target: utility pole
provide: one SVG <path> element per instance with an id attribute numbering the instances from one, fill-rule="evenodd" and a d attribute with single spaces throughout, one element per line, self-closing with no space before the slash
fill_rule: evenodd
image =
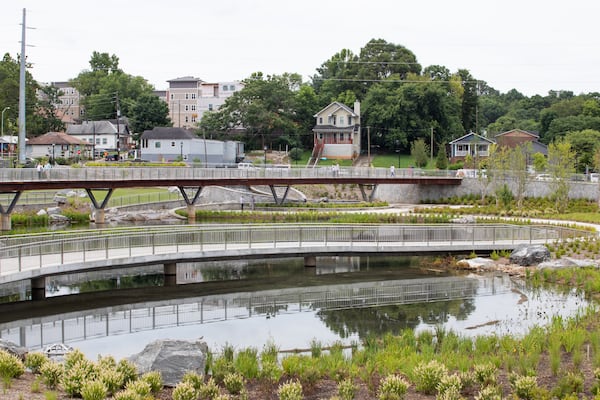
<path id="1" fill-rule="evenodd" d="M 432 125 L 431 129 L 430 138 L 430 154 L 431 162 L 433 162 L 433 158 L 434 148 L 433 150 L 434 141 L 433 137 L 434 129 Z"/>
<path id="2" fill-rule="evenodd" d="M 18 118 L 19 122 L 18 144 L 19 153 L 18 162 L 21 164 L 25 164 L 26 154 L 26 102 L 25 98 L 26 88 L 26 75 L 25 71 L 26 65 L 26 56 L 25 52 L 26 42 L 26 9 L 23 7 L 22 28 L 21 48 L 20 59 L 20 70 L 19 93 L 19 113 Z"/>
<path id="3" fill-rule="evenodd" d="M 120 136 L 119 138 L 120 130 L 119 120 L 120 118 L 120 110 L 119 103 L 118 90 L 116 93 L 116 125 L 117 129 L 116 136 L 116 145 L 115 143 L 117 153 L 117 157 L 116 161 L 120 160 Z"/>
<path id="4" fill-rule="evenodd" d="M 371 164 L 370 149 L 371 148 L 370 141 L 370 128 L 371 127 L 367 126 L 367 138 L 368 144 L 367 142 L 368 150 L 367 148 L 368 158 L 368 165 L 370 168 Z"/>

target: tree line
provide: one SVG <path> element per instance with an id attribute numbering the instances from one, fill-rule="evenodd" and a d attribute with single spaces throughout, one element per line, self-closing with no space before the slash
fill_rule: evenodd
<path id="1" fill-rule="evenodd" d="M 303 149 L 312 148 L 312 129 L 315 123 L 314 115 L 332 101 L 339 101 L 351 107 L 356 100 L 361 102 L 361 126 L 366 137 L 368 127 L 372 146 L 384 151 L 408 153 L 419 138 L 429 143 L 432 130 L 434 151 L 438 154 L 445 144 L 471 131 L 492 138 L 498 133 L 517 128 L 538 133 L 542 142 L 547 144 L 563 139 L 569 142 L 576 155 L 576 169 L 580 172 L 593 165 L 593 157 L 600 135 L 600 93 L 576 94 L 567 90 L 550 91 L 547 95 L 526 97 L 516 89 L 501 93 L 465 69 L 453 71 L 442 65 L 421 66 L 413 52 L 404 46 L 373 38 L 356 53 L 348 49 L 342 49 L 316 68 L 316 72 L 306 83 L 299 74 L 291 72 L 273 76 L 256 71 L 242 81 L 245 87 L 232 95 L 219 110 L 205 113 L 198 125 L 198 133 L 216 139 L 238 139 L 244 141 L 249 149 L 261 149 L 265 146 Z M 152 93 L 154 88 L 143 77 L 129 75 L 120 68 L 118 56 L 93 51 L 89 68 L 71 80 L 71 84 L 80 92 L 85 113 L 81 118 L 91 120 L 115 118 L 119 114 L 130 119 L 132 131 L 138 134 L 155 126 L 170 126 L 167 105 Z M 27 71 L 28 135 L 34 136 L 63 128 L 54 106 L 60 93 L 55 88 L 38 84 Z M 6 53 L 0 64 L 0 108 L 9 107 L 6 130 L 14 130 L 18 108 L 18 62 Z"/>

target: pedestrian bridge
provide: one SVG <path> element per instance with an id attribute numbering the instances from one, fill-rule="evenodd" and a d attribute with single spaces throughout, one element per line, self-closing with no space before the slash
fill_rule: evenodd
<path id="1" fill-rule="evenodd" d="M 166 226 L 81 231 L 5 237 L 0 240 L 0 284 L 30 279 L 33 299 L 45 298 L 46 278 L 58 275 L 98 270 L 160 264 L 164 265 L 165 284 L 176 284 L 177 264 L 182 262 L 291 257 L 304 257 L 306 267 L 315 266 L 318 256 L 344 255 L 445 254 L 488 253 L 494 250 L 510 250 L 521 244 L 545 244 L 594 234 L 591 232 L 556 226 L 513 225 L 505 224 L 486 225 L 466 224 L 411 225 L 273 224 L 253 225 L 200 225 Z"/>
<path id="2" fill-rule="evenodd" d="M 85 189 L 94 207 L 96 224 L 104 224 L 104 210 L 114 190 L 120 188 L 174 186 L 178 188 L 188 208 L 188 218 L 193 221 L 195 214 L 194 206 L 203 188 L 210 186 L 269 186 L 275 202 L 279 205 L 286 200 L 290 187 L 297 185 L 328 184 L 357 184 L 365 201 L 372 201 L 377 185 L 382 184 L 461 185 L 462 178 L 454 176 L 453 171 L 428 171 L 413 169 L 398 169 L 393 174 L 386 168 L 345 167 L 334 170 L 328 167 L 314 168 L 254 168 L 250 169 L 228 168 L 166 167 L 106 167 L 56 168 L 39 172 L 34 169 L 16 168 L 17 169 L 0 168 L 0 194 L 9 196 L 0 207 L 0 230 L 11 230 L 10 215 L 23 191 L 37 190 Z M 105 197 L 101 200 L 96 198 L 98 192 L 105 193 Z M 276 188 L 284 188 L 283 195 L 278 194 Z"/>

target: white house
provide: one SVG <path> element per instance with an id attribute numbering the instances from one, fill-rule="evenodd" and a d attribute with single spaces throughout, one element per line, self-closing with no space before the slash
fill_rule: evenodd
<path id="1" fill-rule="evenodd" d="M 45 157 L 50 159 L 61 158 L 69 159 L 79 157 L 90 157 L 92 145 L 77 138 L 62 132 L 49 132 L 45 134 L 28 140 L 26 144 L 26 155 L 30 158 L 41 158 Z"/>
<path id="2" fill-rule="evenodd" d="M 140 137 L 140 157 L 145 160 L 160 162 L 171 162 L 179 159 L 191 163 L 199 163 L 204 166 L 219 166 L 237 163 L 244 158 L 244 144 L 240 142 L 232 141 L 205 140 L 199 137 L 192 131 L 184 128 L 162 127 L 156 127 L 151 130 L 144 131 Z"/>
<path id="3" fill-rule="evenodd" d="M 111 155 L 129 150 L 131 145 L 131 136 L 127 120 L 123 118 L 118 120 L 84 121 L 80 124 L 67 125 L 66 133 L 72 136 L 76 137 L 92 146 L 95 152 L 96 156 Z"/>
<path id="4" fill-rule="evenodd" d="M 454 140 L 449 143 L 451 151 L 450 158 L 453 163 L 459 160 L 464 160 L 468 155 L 474 158 L 479 157 L 487 157 L 489 154 L 489 147 L 496 142 L 472 132 L 471 132 L 459 138 Z"/>
<path id="5" fill-rule="evenodd" d="M 360 130 L 360 103 L 356 101 L 353 109 L 339 102 L 333 102 L 313 116 L 316 118 L 316 124 L 313 130 L 314 134 L 313 161 L 323 157 L 334 159 L 354 159 L 358 157 L 361 151 Z"/>

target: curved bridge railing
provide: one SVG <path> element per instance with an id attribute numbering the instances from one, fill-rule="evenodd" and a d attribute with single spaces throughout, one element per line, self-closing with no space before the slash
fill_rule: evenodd
<path id="1" fill-rule="evenodd" d="M 248 257 L 267 257 L 330 254 L 451 252 L 512 249 L 519 244 L 542 244 L 591 235 L 595 233 L 556 226 L 494 224 L 490 225 L 468 225 L 450 224 L 428 225 L 373 225 L 262 224 L 258 225 L 191 225 L 95 230 L 0 238 L 0 283 L 44 276 L 115 267 L 123 267 L 155 263 L 167 263 L 196 260 L 209 260 Z"/>

